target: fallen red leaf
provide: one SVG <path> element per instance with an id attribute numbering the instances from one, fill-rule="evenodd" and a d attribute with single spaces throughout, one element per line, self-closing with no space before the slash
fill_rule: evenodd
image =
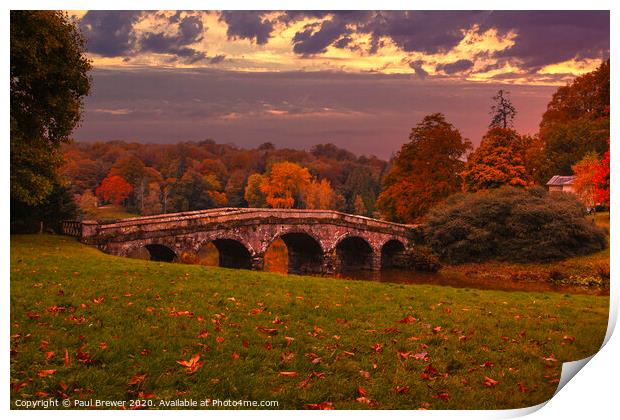
<path id="1" fill-rule="evenodd" d="M 48 370 L 40 370 L 37 374 L 38 377 L 44 377 L 55 374 L 56 372 L 56 370 L 50 369 Z"/>
<path id="2" fill-rule="evenodd" d="M 278 332 L 278 330 L 274 328 L 268 328 L 261 326 L 259 326 L 255 328 L 262 333 L 269 335 L 276 335 Z"/>
<path id="3" fill-rule="evenodd" d="M 313 404 L 306 404 L 303 406 L 309 409 L 328 410 L 333 410 L 333 404 L 330 402 L 321 402 L 323 403 Z"/>
<path id="4" fill-rule="evenodd" d="M 183 360 L 178 360 L 177 363 L 185 367 L 186 367 L 186 372 L 189 376 L 190 375 L 196 372 L 200 367 L 204 365 L 205 362 L 199 362 L 201 355 L 198 353 L 193 356 L 187 361 Z"/>
<path id="5" fill-rule="evenodd" d="M 297 372 L 293 371 L 283 371 L 279 373 L 280 376 L 287 377 L 295 377 L 299 374 Z"/>
<path id="6" fill-rule="evenodd" d="M 418 320 L 414 317 L 410 315 L 408 315 L 408 316 L 396 322 L 403 324 L 407 324 L 412 323 L 417 321 Z"/>
<path id="7" fill-rule="evenodd" d="M 405 359 L 411 356 L 412 352 L 410 351 L 407 352 L 403 351 L 397 351 L 398 357 L 404 359 Z"/>
<path id="8" fill-rule="evenodd" d="M 38 313 L 30 311 L 29 310 L 26 314 L 29 319 L 39 319 L 40 317 L 40 315 Z"/>
<path id="9" fill-rule="evenodd" d="M 441 392 L 432 396 L 432 398 L 435 398 L 440 399 L 446 401 L 449 399 L 449 394 L 446 392 Z"/>
<path id="10" fill-rule="evenodd" d="M 492 387 L 496 386 L 499 382 L 493 379 L 486 376 L 484 378 L 484 382 L 483 384 L 488 387 Z"/>
<path id="11" fill-rule="evenodd" d="M 398 394 L 408 394 L 410 390 L 410 387 L 408 386 L 397 386 L 393 388 L 393 391 Z"/>
<path id="12" fill-rule="evenodd" d="M 143 382 L 146 377 L 146 374 L 136 374 L 128 381 L 128 385 L 132 386 L 137 384 Z"/>

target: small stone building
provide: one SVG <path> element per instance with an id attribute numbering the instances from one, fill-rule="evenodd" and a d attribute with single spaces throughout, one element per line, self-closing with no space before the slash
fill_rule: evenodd
<path id="1" fill-rule="evenodd" d="M 576 176 L 565 176 L 555 175 L 547 182 L 548 190 L 551 192 L 568 192 L 575 193 L 573 185 Z"/>

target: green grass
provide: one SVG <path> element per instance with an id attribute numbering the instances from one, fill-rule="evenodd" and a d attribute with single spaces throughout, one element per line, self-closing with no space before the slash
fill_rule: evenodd
<path id="1" fill-rule="evenodd" d="M 331 402 L 336 409 L 370 408 L 358 395 L 361 386 L 378 408 L 489 409 L 531 406 L 549 399 L 557 387 L 562 361 L 581 359 L 595 353 L 602 343 L 607 324 L 609 297 L 547 293 L 506 292 L 432 286 L 388 284 L 297 276 L 135 260 L 109 256 L 64 236 L 11 236 L 11 400 L 48 398 L 127 400 L 145 396 L 157 407 L 160 401 L 180 398 L 211 399 L 278 400 L 280 408 L 303 408 L 305 404 Z M 192 376 L 176 361 L 186 359 L 199 352 L 204 363 Z M 134 375 L 146 375 L 144 381 L 128 384 Z M 299 385 L 314 372 L 323 376 L 313 377 L 304 388 Z M 496 386 L 484 386 L 485 376 L 497 381 Z M 427 352 L 427 360 L 417 360 L 413 354 Z M 56 370 L 45 378 L 37 376 L 42 370 Z M 416 318 L 416 322 L 398 323 L 408 315 Z M 282 376 L 279 372 L 297 372 L 297 377 Z M 207 338 L 197 338 L 200 331 L 208 331 Z M 383 347 L 380 352 L 373 350 L 375 343 Z M 413 352 L 405 359 L 398 352 Z M 70 363 L 63 362 L 66 349 Z M 395 387 L 409 390 L 398 394 Z"/>
<path id="2" fill-rule="evenodd" d="M 119 219 L 137 217 L 139 216 L 139 214 L 133 213 L 128 212 L 125 208 L 119 205 L 106 205 L 91 210 L 86 214 L 85 218 L 103 221 Z"/>

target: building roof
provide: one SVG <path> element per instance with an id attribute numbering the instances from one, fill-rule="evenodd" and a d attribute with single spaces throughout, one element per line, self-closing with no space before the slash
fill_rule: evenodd
<path id="1" fill-rule="evenodd" d="M 546 185 L 549 186 L 557 186 L 570 185 L 574 182 L 575 178 L 575 176 L 565 176 L 555 175 L 548 181 Z"/>

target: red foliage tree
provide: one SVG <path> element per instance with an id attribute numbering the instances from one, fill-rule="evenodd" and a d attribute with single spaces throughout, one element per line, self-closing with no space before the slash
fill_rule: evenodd
<path id="1" fill-rule="evenodd" d="M 610 202 L 610 154 L 609 149 L 604 155 L 603 159 L 598 167 L 593 179 L 595 186 L 595 195 L 596 201 L 602 204 L 609 206 Z"/>
<path id="2" fill-rule="evenodd" d="M 103 179 L 102 183 L 96 190 L 97 197 L 104 202 L 110 202 L 114 204 L 121 204 L 130 195 L 134 188 L 121 176 L 117 175 L 112 175 Z"/>

